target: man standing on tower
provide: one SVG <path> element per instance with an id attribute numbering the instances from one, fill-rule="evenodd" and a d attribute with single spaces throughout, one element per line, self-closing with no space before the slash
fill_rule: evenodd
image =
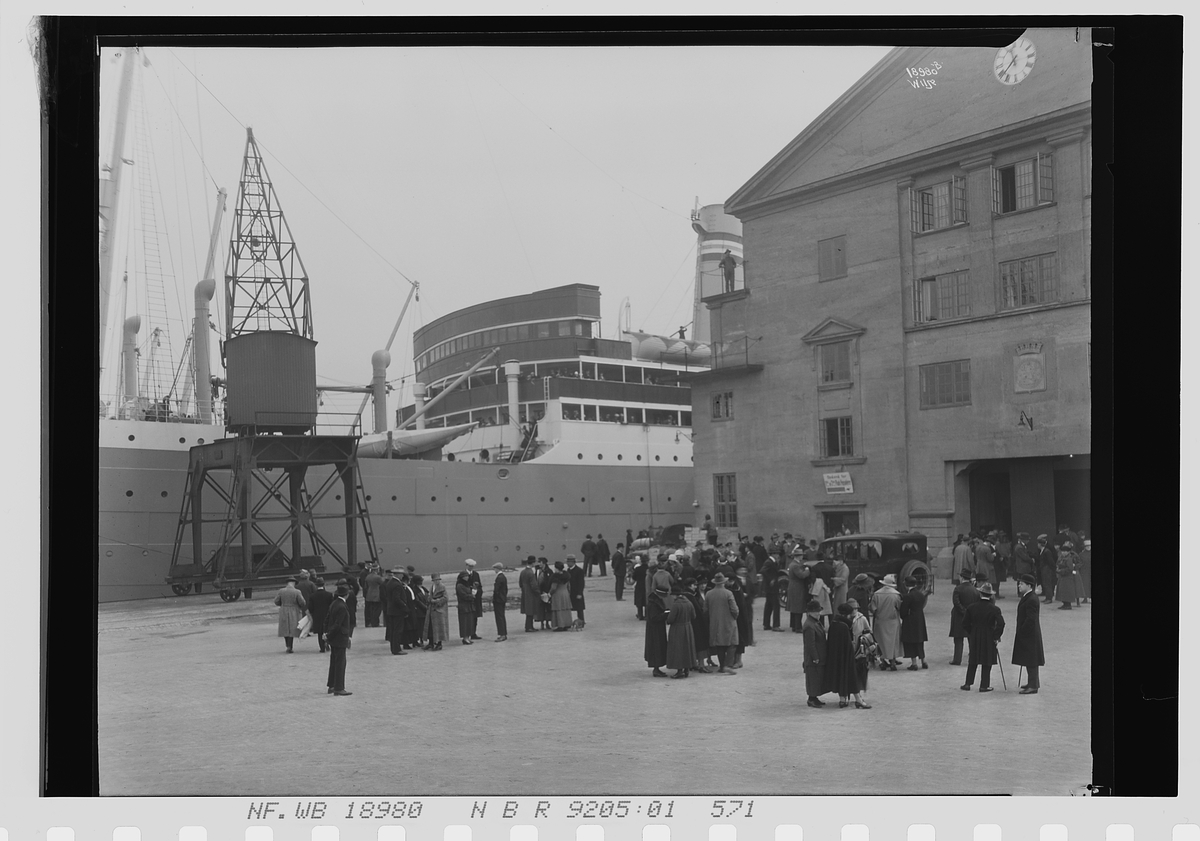
<path id="1" fill-rule="evenodd" d="M 724 282 L 724 292 L 728 293 L 734 291 L 736 260 L 732 255 L 730 249 L 726 249 L 720 263 L 723 274 Z"/>

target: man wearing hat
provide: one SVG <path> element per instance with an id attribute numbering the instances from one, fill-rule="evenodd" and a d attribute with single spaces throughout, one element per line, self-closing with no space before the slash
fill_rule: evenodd
<path id="1" fill-rule="evenodd" d="M 1057 580 L 1056 572 L 1057 558 L 1055 550 L 1049 543 L 1048 535 L 1040 534 L 1037 538 L 1038 547 L 1037 560 L 1037 567 L 1042 586 L 1042 601 L 1048 604 L 1053 602 L 1053 595 Z"/>
<path id="2" fill-rule="evenodd" d="M 1077 560 L 1074 550 L 1074 544 L 1069 540 L 1065 540 L 1060 547 L 1056 565 L 1057 581 L 1055 599 L 1061 602 L 1059 610 L 1072 610 L 1072 604 L 1078 597 L 1076 584 L 1078 577 L 1076 570 Z"/>
<path id="3" fill-rule="evenodd" d="M 968 692 L 973 686 L 977 668 L 983 667 L 980 683 L 980 692 L 991 692 L 990 671 L 993 664 L 997 662 L 998 654 L 998 644 L 1003 632 L 1005 624 L 1001 611 L 992 600 L 994 593 L 990 583 L 984 583 L 979 592 L 981 599 L 967 608 L 963 620 L 963 629 L 967 635 L 970 646 L 966 682 L 959 688 Z"/>
<path id="4" fill-rule="evenodd" d="M 302 595 L 306 603 L 310 601 L 314 592 L 316 591 L 316 586 L 311 579 L 311 575 L 308 570 L 302 569 L 298 572 L 296 588 Z"/>
<path id="5" fill-rule="evenodd" d="M 717 654 L 720 665 L 717 674 L 730 675 L 738 674 L 730 666 L 729 649 L 737 646 L 739 641 L 737 619 L 739 613 L 734 595 L 725 588 L 726 577 L 718 571 L 712 578 L 713 587 L 705 596 L 709 625 L 709 650 Z"/>
<path id="6" fill-rule="evenodd" d="M 507 628 L 505 612 L 508 590 L 507 579 L 503 572 L 504 566 L 502 562 L 495 562 L 492 567 L 496 572 L 496 577 L 494 582 L 492 602 L 498 637 L 494 642 L 502 642 L 507 640 Z"/>
<path id="7" fill-rule="evenodd" d="M 1018 532 L 1016 542 L 1013 547 L 1013 573 L 1016 578 L 1026 574 L 1033 575 L 1035 571 L 1033 563 L 1033 551 L 1030 545 L 1030 535 L 1026 532 Z"/>
<path id="8" fill-rule="evenodd" d="M 609 546 L 602 534 L 598 533 L 595 548 L 595 553 L 594 558 L 600 569 L 600 577 L 607 577 L 607 565 L 611 556 Z"/>
<path id="9" fill-rule="evenodd" d="M 1020 600 L 1018 604 L 1011 663 L 1028 668 L 1029 676 L 1028 683 L 1020 688 L 1020 694 L 1037 694 L 1040 687 L 1039 667 L 1045 664 L 1043 643 L 1040 627 L 1040 602 L 1035 593 L 1036 580 L 1032 575 L 1026 574 L 1018 578 L 1017 589 Z"/>
<path id="10" fill-rule="evenodd" d="M 566 558 L 567 564 L 567 571 L 570 581 L 569 588 L 572 608 L 577 612 L 577 617 L 582 628 L 584 624 L 584 613 L 585 603 L 584 599 L 585 577 L 584 570 L 577 565 L 575 555 L 569 553 Z"/>
<path id="11" fill-rule="evenodd" d="M 350 616 L 346 601 L 350 591 L 347 584 L 338 584 L 333 601 L 330 605 L 326 616 L 324 630 L 330 651 L 330 659 L 327 682 L 327 692 L 336 696 L 347 696 L 353 694 L 345 689 L 345 675 L 348 649 L 350 645 Z"/>
<path id="12" fill-rule="evenodd" d="M 327 642 L 324 635 L 326 621 L 329 607 L 334 599 L 334 595 L 326 589 L 324 579 L 317 577 L 314 582 L 316 589 L 308 603 L 308 610 L 313 622 L 312 632 L 316 634 L 320 651 L 324 653 L 327 649 Z"/>
<path id="13" fill-rule="evenodd" d="M 848 589 L 848 600 L 853 600 L 857 603 L 859 612 L 864 618 L 869 618 L 870 605 L 874 592 L 874 582 L 866 573 L 860 573 L 853 578 Z"/>
<path id="14" fill-rule="evenodd" d="M 539 630 L 534 627 L 535 618 L 541 614 L 541 604 L 536 571 L 534 566 L 536 562 L 536 557 L 530 554 L 523 562 L 523 568 L 519 577 L 519 585 L 521 589 L 521 612 L 525 617 L 525 632 L 535 632 Z"/>
<path id="15" fill-rule="evenodd" d="M 381 596 L 386 626 L 385 639 L 389 642 L 391 655 L 404 655 L 403 640 L 405 621 L 410 606 L 407 597 L 408 591 L 400 578 L 404 573 L 402 568 L 397 567 L 389 570 L 381 590 Z"/>
<path id="16" fill-rule="evenodd" d="M 675 580 L 665 564 L 660 563 L 658 559 L 651 558 L 651 568 L 649 572 L 650 577 L 648 587 L 651 589 L 656 589 L 661 586 L 666 586 L 668 593 Z"/>
<path id="17" fill-rule="evenodd" d="M 804 638 L 804 658 L 803 665 L 808 706 L 818 708 L 826 705 L 817 697 L 829 690 L 825 683 L 824 670 L 827 648 L 826 632 L 821 622 L 822 605 L 813 599 L 806 604 L 802 630 Z"/>
<path id="18" fill-rule="evenodd" d="M 778 584 L 780 576 L 780 569 L 776 554 L 768 554 L 759 569 L 762 590 L 765 600 L 763 612 L 763 630 L 782 632 L 785 629 L 780 628 L 780 618 L 781 606 L 779 600 L 779 593 Z"/>
<path id="19" fill-rule="evenodd" d="M 666 604 L 669 596 L 669 588 L 657 587 L 647 596 L 644 656 L 648 666 L 653 669 L 652 677 L 670 677 L 660 668 L 667 663 L 668 638 L 666 622 L 669 610 Z"/>
<path id="20" fill-rule="evenodd" d="M 274 600 L 274 605 L 279 606 L 277 632 L 277 636 L 285 638 L 286 653 L 293 653 L 293 640 L 297 633 L 297 626 L 303 615 L 307 606 L 306 600 L 296 586 L 297 577 L 291 576 L 286 579 L 285 586 L 279 590 Z"/>
<path id="21" fill-rule="evenodd" d="M 585 540 L 581 545 L 581 552 L 584 562 L 584 572 L 587 577 L 592 576 L 592 567 L 595 559 L 596 545 L 592 539 L 592 535 L 588 534 Z"/>
<path id="22" fill-rule="evenodd" d="M 989 532 L 985 539 L 979 541 L 975 549 L 975 568 L 977 572 L 982 571 L 987 573 L 987 580 L 991 585 L 997 598 L 1003 598 L 999 594 L 999 582 L 995 564 L 996 560 L 994 545 L 996 537 L 994 532 Z"/>
<path id="23" fill-rule="evenodd" d="M 900 640 L 901 620 L 899 612 L 901 597 L 897 588 L 894 573 L 885 576 L 880 587 L 873 595 L 871 601 L 873 620 L 872 631 L 879 646 L 880 662 L 880 670 L 888 670 L 895 671 L 900 662 L 901 648 Z"/>
<path id="24" fill-rule="evenodd" d="M 972 549 L 967 537 L 960 533 L 953 549 L 952 579 L 963 581 L 972 581 L 974 573 L 974 565 Z"/>
<path id="25" fill-rule="evenodd" d="M 378 566 L 372 564 L 363 580 L 363 587 L 365 607 L 365 627 L 379 627 L 383 608 L 383 601 L 382 590 L 384 582 L 384 578 L 380 573 Z"/>
<path id="26" fill-rule="evenodd" d="M 787 608 L 790 615 L 790 627 L 793 633 L 802 633 L 802 625 L 804 614 L 804 607 L 808 601 L 809 583 L 812 574 L 810 570 L 804 563 L 804 550 L 802 545 L 798 544 L 793 549 L 786 572 L 788 590 L 787 595 Z"/>
<path id="27" fill-rule="evenodd" d="M 624 543 L 617 543 L 615 551 L 611 557 L 612 567 L 614 571 L 615 595 L 615 599 L 619 601 L 623 600 L 623 595 L 625 587 L 625 579 L 627 563 L 625 555 L 623 551 L 624 547 Z"/>
<path id="28" fill-rule="evenodd" d="M 963 628 L 963 619 L 968 608 L 981 599 L 975 584 L 968 575 L 959 583 L 952 592 L 952 606 L 950 632 L 949 636 L 954 639 L 954 652 L 950 665 L 962 665 L 963 643 L 967 633 Z M 981 574 L 985 580 L 987 575 Z M 980 587 L 985 582 L 980 581 Z"/>
<path id="29" fill-rule="evenodd" d="M 476 625 L 479 617 L 476 611 L 476 595 L 482 592 L 481 582 L 478 574 L 475 570 L 476 562 L 472 559 L 465 559 L 465 569 L 458 574 L 455 586 L 460 637 L 463 645 L 471 645 L 472 641 L 481 639 L 476 633 Z"/>

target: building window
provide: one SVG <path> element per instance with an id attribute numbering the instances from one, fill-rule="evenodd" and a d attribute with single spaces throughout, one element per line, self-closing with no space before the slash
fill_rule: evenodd
<path id="1" fill-rule="evenodd" d="M 713 395 L 712 408 L 712 420 L 733 418 L 733 392 L 726 392 Z"/>
<path id="2" fill-rule="evenodd" d="M 842 277 L 847 275 L 845 252 L 845 235 L 819 241 L 818 246 L 819 280 L 826 280 Z"/>
<path id="3" fill-rule="evenodd" d="M 968 271 L 961 271 L 918 280 L 914 303 L 914 320 L 919 323 L 948 319 L 970 315 L 970 299 L 969 276 Z"/>
<path id="4" fill-rule="evenodd" d="M 1034 157 L 1005 167 L 993 167 L 993 212 L 1003 214 L 1054 202 L 1052 153 L 1040 153 Z"/>
<path id="5" fill-rule="evenodd" d="M 821 383 L 832 383 L 849 382 L 851 378 L 850 371 L 850 341 L 844 341 L 820 346 L 821 368 Z"/>
<path id="6" fill-rule="evenodd" d="M 821 438 L 821 458 L 827 458 L 848 457 L 853 455 L 852 417 L 836 417 L 821 420 L 822 431 Z"/>
<path id="7" fill-rule="evenodd" d="M 715 520 L 718 528 L 732 528 L 738 526 L 737 517 L 736 474 L 714 474 L 714 482 Z"/>
<path id="8" fill-rule="evenodd" d="M 957 360 L 953 361 L 920 366 L 919 371 L 920 402 L 921 408 L 966 405 L 971 404 L 970 383 L 970 360 Z"/>
<path id="9" fill-rule="evenodd" d="M 537 325 L 537 338 L 548 338 L 550 334 L 550 327 L 549 323 L 541 323 Z"/>
<path id="10" fill-rule="evenodd" d="M 967 222 L 966 178 L 961 176 L 955 176 L 950 180 L 919 189 L 910 191 L 911 209 L 911 228 L 915 233 L 940 229 Z"/>
<path id="11" fill-rule="evenodd" d="M 1001 308 L 1010 309 L 1052 302 L 1058 300 L 1057 279 L 1057 263 L 1055 254 L 1047 254 L 1000 263 L 1001 297 Z"/>

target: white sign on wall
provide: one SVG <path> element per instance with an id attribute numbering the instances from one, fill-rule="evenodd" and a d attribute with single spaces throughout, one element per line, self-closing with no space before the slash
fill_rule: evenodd
<path id="1" fill-rule="evenodd" d="M 853 487 L 850 474 L 846 472 L 840 472 L 838 473 L 827 473 L 823 475 L 826 490 L 828 494 L 853 494 Z"/>

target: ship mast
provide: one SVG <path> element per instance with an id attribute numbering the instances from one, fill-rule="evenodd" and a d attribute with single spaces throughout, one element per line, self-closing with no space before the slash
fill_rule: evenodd
<path id="1" fill-rule="evenodd" d="M 107 174 L 108 178 L 101 177 L 99 184 L 100 271 L 100 307 L 99 316 L 101 365 L 104 365 L 109 300 L 114 253 L 112 237 L 123 166 L 123 152 L 131 96 L 132 82 L 137 48 L 131 48 L 133 54 L 125 55 L 119 84 L 113 142 L 109 161 L 102 168 L 102 175 Z"/>

